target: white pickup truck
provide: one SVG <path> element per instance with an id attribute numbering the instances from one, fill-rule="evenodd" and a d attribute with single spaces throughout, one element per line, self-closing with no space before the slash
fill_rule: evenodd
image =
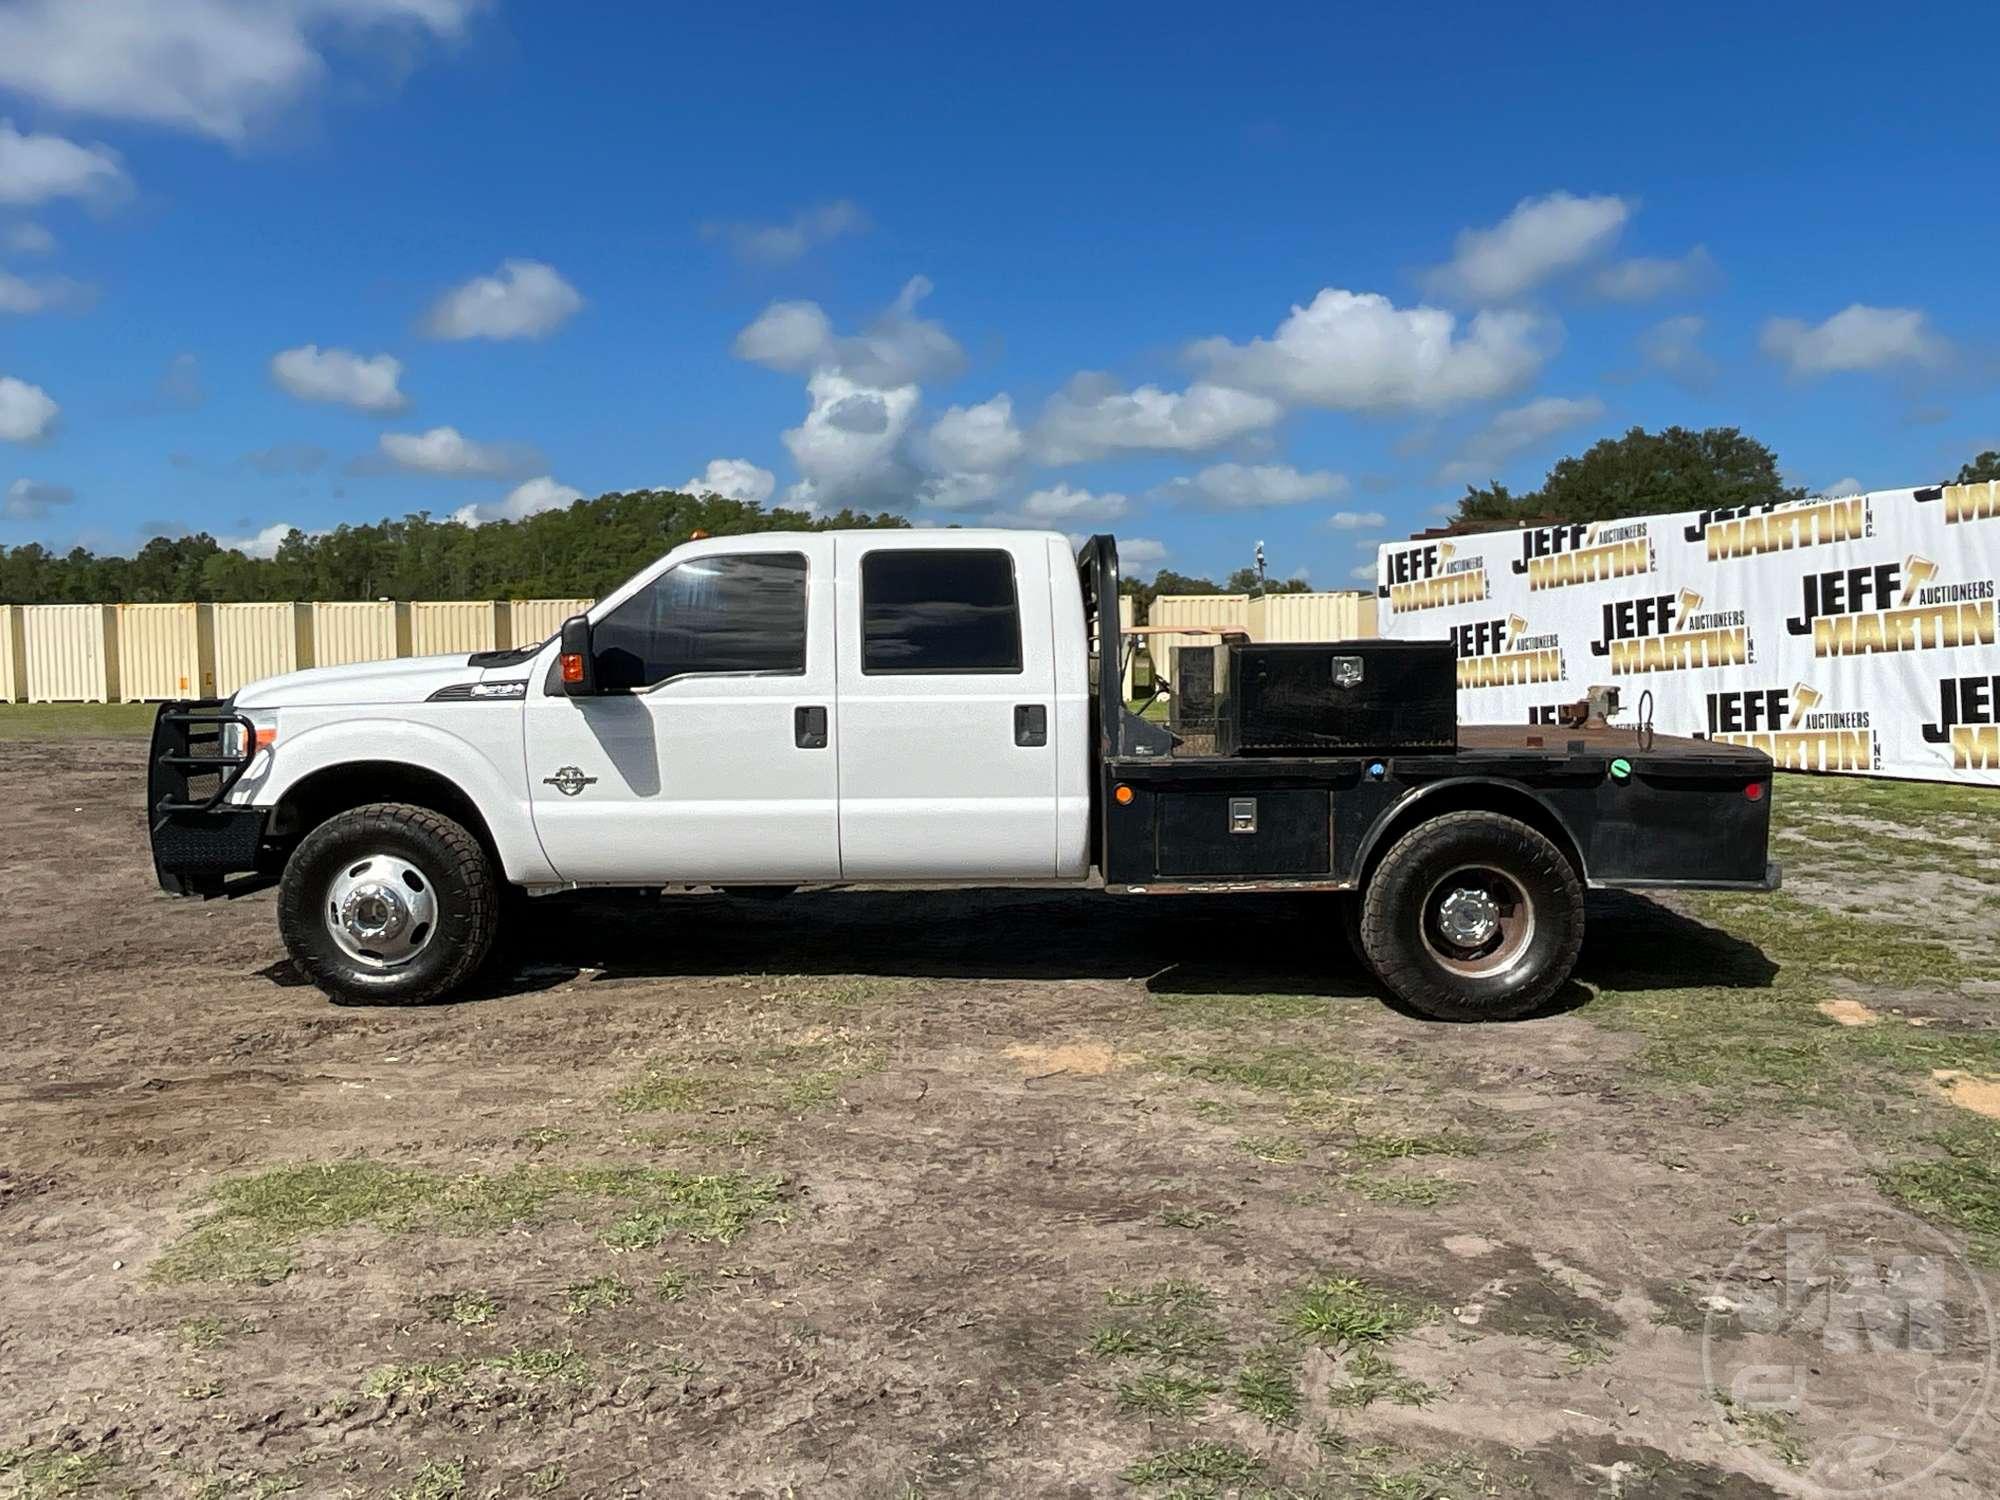
<path id="1" fill-rule="evenodd" d="M 1075 882 L 1120 895 L 1324 890 L 1377 976 L 1407 1003 L 1438 1017 L 1487 1020 L 1535 1009 L 1568 977 L 1582 938 L 1586 886 L 1769 887 L 1769 759 L 1754 751 L 1606 726 L 1458 729 L 1449 644 L 1379 642 L 1220 648 L 1212 734 L 1184 735 L 1131 712 L 1122 698 L 1116 547 L 1105 535 L 1075 554 L 1059 533 L 956 529 L 758 534 L 694 539 L 652 563 L 549 641 L 512 651 L 311 669 L 251 684 L 230 699 L 166 703 L 157 718 L 148 783 L 153 860 L 163 889 L 208 898 L 278 885 L 282 936 L 296 964 L 336 1000 L 412 1004 L 449 994 L 486 964 L 506 900 L 581 887 L 794 887 L 826 884 Z"/>

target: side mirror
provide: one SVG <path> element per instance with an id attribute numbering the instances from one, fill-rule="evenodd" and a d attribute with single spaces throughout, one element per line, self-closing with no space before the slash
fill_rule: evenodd
<path id="1" fill-rule="evenodd" d="M 586 697 L 595 695 L 597 690 L 590 621 L 586 615 L 576 615 L 565 621 L 560 632 L 560 649 L 557 677 L 565 694 L 572 697 Z"/>

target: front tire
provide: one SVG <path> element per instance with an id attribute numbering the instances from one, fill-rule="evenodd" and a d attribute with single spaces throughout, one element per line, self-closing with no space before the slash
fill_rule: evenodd
<path id="1" fill-rule="evenodd" d="M 1569 977 L 1582 944 L 1585 892 L 1574 868 L 1549 839 L 1522 822 L 1493 812 L 1452 813 L 1420 825 L 1398 839 L 1377 867 L 1361 902 L 1359 939 L 1365 957 L 1385 986 L 1404 1003 L 1433 1018 L 1455 1021 L 1507 1020 L 1530 1013 L 1544 1004 Z"/>
<path id="2" fill-rule="evenodd" d="M 337 1003 L 367 1005 L 418 1004 L 442 998 L 466 982 L 486 960 L 494 944 L 500 903 L 499 883 L 485 850 L 462 825 L 435 811 L 411 804 L 373 804 L 338 814 L 312 830 L 291 853 L 280 883 L 279 918 L 282 937 L 295 965 Z"/>

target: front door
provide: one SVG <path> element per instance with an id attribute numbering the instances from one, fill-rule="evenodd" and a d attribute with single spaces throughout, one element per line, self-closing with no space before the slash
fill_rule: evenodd
<path id="1" fill-rule="evenodd" d="M 834 557 L 830 538 L 775 534 L 704 541 L 592 612 L 599 697 L 550 695 L 545 670 L 530 686 L 525 718 L 526 766 L 536 827 L 548 860 L 566 881 L 648 885 L 678 882 L 800 882 L 839 879 Z"/>
<path id="2" fill-rule="evenodd" d="M 954 535 L 948 547 L 924 536 L 883 532 L 839 536 L 842 597 L 839 674 L 841 729 L 840 783 L 842 863 L 847 880 L 1007 880 L 1051 878 L 1057 874 L 1058 753 L 1083 754 L 1082 746 L 1059 746 L 1047 542 L 1040 534 Z"/>

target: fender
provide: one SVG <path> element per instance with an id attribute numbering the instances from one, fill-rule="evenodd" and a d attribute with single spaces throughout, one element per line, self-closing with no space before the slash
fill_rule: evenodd
<path id="1" fill-rule="evenodd" d="M 481 744 L 440 726 L 406 717 L 343 718 L 295 728 L 287 722 L 262 777 L 247 774 L 231 800 L 261 807 L 275 807 L 311 775 L 327 770 L 363 762 L 389 761 L 430 772 L 454 784 L 483 816 L 508 880 L 517 884 L 549 884 L 561 879 L 549 864 L 534 828 L 521 760 L 522 720 L 518 703 L 452 706 L 452 715 L 473 715 L 488 731 Z M 508 764 L 495 763 L 504 754 Z"/>
<path id="2" fill-rule="evenodd" d="M 1424 784 L 1403 795 L 1374 821 L 1358 850 L 1353 867 L 1356 883 L 1385 841 L 1388 830 L 1406 821 L 1412 811 L 1424 812 L 1426 803 L 1449 804 L 1460 801 L 1451 793 L 1500 794 L 1498 798 L 1473 798 L 1505 816 L 1509 811 L 1507 803 L 1519 800 L 1531 803 L 1538 813 L 1540 832 L 1556 831 L 1555 843 L 1570 858 L 1582 880 L 1589 882 L 1582 849 L 1564 821 L 1539 792 L 1518 781 L 1494 776 L 1458 776 Z"/>

